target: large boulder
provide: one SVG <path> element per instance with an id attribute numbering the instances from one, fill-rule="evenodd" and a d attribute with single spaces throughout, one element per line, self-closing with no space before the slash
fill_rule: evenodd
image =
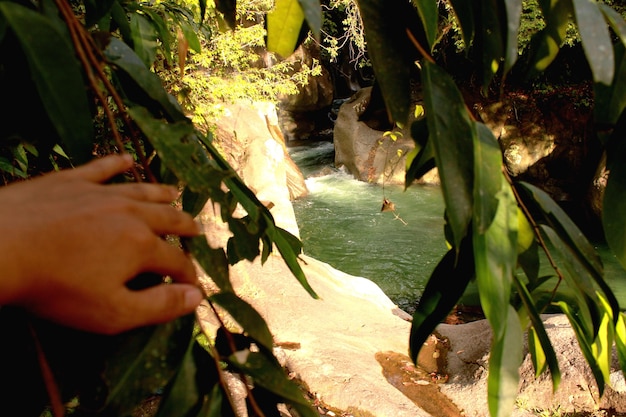
<path id="1" fill-rule="evenodd" d="M 361 118 L 367 108 L 371 98 L 372 88 L 367 87 L 360 90 L 341 106 L 334 126 L 335 166 L 344 168 L 358 180 L 381 184 L 405 184 L 405 172 L 406 156 L 415 146 L 408 128 L 396 128 L 388 131 L 394 133 L 395 139 L 389 134 L 385 135 L 386 130 L 378 130 L 371 127 Z M 435 170 L 420 179 L 419 183 L 438 184 L 438 177 Z"/>
<path id="2" fill-rule="evenodd" d="M 296 141 L 313 139 L 322 135 L 331 128 L 332 122 L 329 118 L 329 113 L 334 97 L 334 87 L 330 73 L 326 67 L 321 63 L 319 47 L 311 42 L 299 46 L 286 60 L 292 62 L 294 75 L 304 66 L 311 68 L 316 67 L 319 71 L 318 75 L 309 77 L 306 84 L 302 86 L 297 94 L 284 95 L 280 98 L 279 111 L 279 117 L 281 128 L 286 139 L 287 143 Z"/>

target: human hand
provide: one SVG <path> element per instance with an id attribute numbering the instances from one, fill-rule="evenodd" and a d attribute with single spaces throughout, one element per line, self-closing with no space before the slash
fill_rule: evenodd
<path id="1" fill-rule="evenodd" d="M 20 306 L 40 317 L 77 329 L 106 334 L 114 334 L 137 327 L 165 322 L 193 311 L 203 298 L 192 261 L 183 251 L 162 239 L 166 235 L 191 236 L 200 234 L 199 228 L 190 215 L 171 206 L 178 193 L 174 188 L 162 185 L 142 183 L 104 184 L 109 179 L 128 170 L 133 162 L 129 155 L 104 157 L 78 168 L 44 175 L 38 178 L 0 188 L 0 305 Z M 140 274 L 149 272 L 170 276 L 173 282 L 138 290 L 129 289 L 126 284 Z"/>

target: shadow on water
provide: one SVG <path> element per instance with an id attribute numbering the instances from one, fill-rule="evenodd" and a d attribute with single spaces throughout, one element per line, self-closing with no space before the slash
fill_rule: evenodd
<path id="1" fill-rule="evenodd" d="M 414 185 L 406 190 L 401 186 L 381 186 L 358 181 L 345 172 L 334 168 L 334 148 L 331 142 L 319 142 L 311 146 L 293 147 L 289 149 L 292 158 L 300 168 L 306 180 L 310 195 L 293 203 L 305 253 L 351 275 L 364 277 L 373 281 L 400 307 L 411 314 L 434 268 L 447 250 L 443 234 L 443 201 L 439 187 Z M 596 245 L 605 265 L 605 276 L 622 306 L 626 306 L 626 273 L 605 245 Z M 471 305 L 478 305 L 478 299 L 475 286 L 471 284 L 461 303 Z M 385 197 L 395 204 L 395 212 L 380 212 Z"/>

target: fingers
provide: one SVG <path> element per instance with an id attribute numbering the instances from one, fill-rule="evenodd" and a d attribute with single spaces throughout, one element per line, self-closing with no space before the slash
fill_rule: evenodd
<path id="1" fill-rule="evenodd" d="M 174 283 L 158 285 L 141 291 L 129 291 L 128 296 L 128 301 L 132 300 L 132 304 L 134 312 L 132 316 L 136 318 L 141 325 L 163 323 L 192 312 L 200 303 L 204 297 L 202 291 L 196 286 L 188 284 L 182 284 Z"/>
<path id="2" fill-rule="evenodd" d="M 96 159 L 73 170 L 64 171 L 71 175 L 76 175 L 89 181 L 100 183 L 104 182 L 115 176 L 124 172 L 131 168 L 133 164 L 133 159 L 131 155 L 127 154 L 123 154 L 119 155 L 111 155 Z"/>

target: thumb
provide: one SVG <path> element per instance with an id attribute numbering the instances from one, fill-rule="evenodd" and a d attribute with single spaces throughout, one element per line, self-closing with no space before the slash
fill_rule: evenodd
<path id="1" fill-rule="evenodd" d="M 162 284 L 154 286 L 138 291 L 132 291 L 135 307 L 134 309 L 136 314 L 135 319 L 138 325 L 147 325 L 164 323 L 193 312 L 204 298 L 202 291 L 196 285 L 177 283 L 170 284 Z"/>

